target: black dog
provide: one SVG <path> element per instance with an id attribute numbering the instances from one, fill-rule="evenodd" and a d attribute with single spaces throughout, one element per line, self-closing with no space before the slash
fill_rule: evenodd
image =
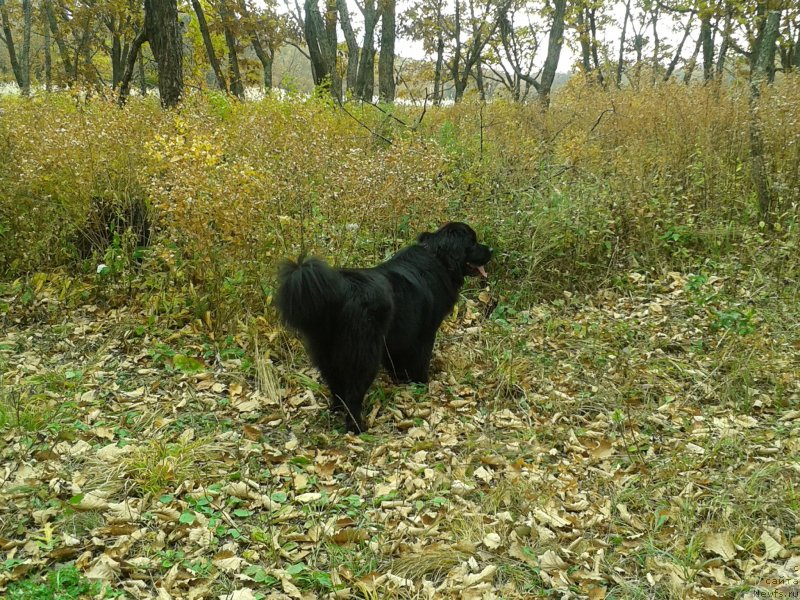
<path id="1" fill-rule="evenodd" d="M 355 432 L 366 431 L 361 414 L 363 398 L 382 364 L 396 381 L 427 383 L 430 360 L 437 330 L 457 301 L 460 289 L 467 275 L 487 276 L 483 267 L 492 257 L 492 249 L 477 242 L 476 233 L 465 223 L 452 222 L 433 233 L 421 233 L 416 244 L 402 250 L 386 262 L 370 269 L 333 269 L 317 258 L 302 259 L 297 263 L 286 261 L 280 267 L 276 306 L 284 322 L 302 334 L 311 358 L 332 391 L 334 408 L 345 410 L 348 429 Z"/>

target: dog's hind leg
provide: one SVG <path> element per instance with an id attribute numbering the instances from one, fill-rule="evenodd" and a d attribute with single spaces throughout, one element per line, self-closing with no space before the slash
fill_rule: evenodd
<path id="1" fill-rule="evenodd" d="M 383 363 L 385 367 L 395 381 L 403 383 L 411 382 L 416 383 L 427 383 L 429 379 L 429 370 L 435 336 L 434 337 L 417 340 L 418 346 L 400 351 L 396 350 L 391 351 L 387 348 L 384 353 Z"/>
<path id="2" fill-rule="evenodd" d="M 372 372 L 367 371 L 355 377 L 351 377 L 348 381 L 330 385 L 331 391 L 334 396 L 334 402 L 338 405 L 339 411 L 344 414 L 347 429 L 354 433 L 360 433 L 366 431 L 367 427 L 363 420 L 362 413 L 363 400 L 377 372 L 377 366 Z"/>
<path id="3" fill-rule="evenodd" d="M 361 346 L 355 348 L 351 346 L 343 345 L 338 348 L 334 359 L 319 365 L 321 373 L 330 388 L 332 396 L 332 406 L 335 412 L 343 413 L 348 430 L 354 433 L 361 433 L 367 429 L 362 417 L 362 408 L 364 398 L 379 369 L 379 361 L 377 352 L 371 352 L 363 353 L 365 340 L 361 339 Z"/>
<path id="4" fill-rule="evenodd" d="M 345 413 L 345 420 L 349 431 L 359 433 L 367 430 L 362 417 L 362 410 L 364 398 L 380 367 L 381 351 L 386 325 L 369 317 L 362 312 L 354 311 L 347 327 L 341 329 L 334 346 L 318 363 L 322 375 L 333 393 L 333 407 Z"/>

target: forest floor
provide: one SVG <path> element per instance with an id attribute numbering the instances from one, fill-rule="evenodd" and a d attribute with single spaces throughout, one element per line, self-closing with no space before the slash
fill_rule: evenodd
<path id="1" fill-rule="evenodd" d="M 152 598 L 535 598 L 731 598 L 763 591 L 777 597 L 776 580 L 800 590 L 800 309 L 796 287 L 779 294 L 761 282 L 702 274 L 630 272 L 615 288 L 539 304 L 519 312 L 494 302 L 490 288 L 470 294 L 441 330 L 429 387 L 397 386 L 380 376 L 370 391 L 369 432 L 355 438 L 326 409 L 325 391 L 297 340 L 263 317 L 237 335 L 215 340 L 195 321 L 178 328 L 143 309 L 97 303 L 64 308 L 57 289 L 39 288 L 35 299 L 21 299 L 11 285 L 0 289 L 0 592 L 10 599 L 109 597 Z"/>

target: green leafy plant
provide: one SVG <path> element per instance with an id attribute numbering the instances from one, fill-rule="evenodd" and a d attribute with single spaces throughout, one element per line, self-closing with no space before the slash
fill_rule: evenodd
<path id="1" fill-rule="evenodd" d="M 713 309 L 714 319 L 711 328 L 717 330 L 722 329 L 731 331 L 741 336 L 745 336 L 752 333 L 756 330 L 756 325 L 753 321 L 754 311 L 751 309 L 740 310 L 736 309 L 722 310 Z"/>

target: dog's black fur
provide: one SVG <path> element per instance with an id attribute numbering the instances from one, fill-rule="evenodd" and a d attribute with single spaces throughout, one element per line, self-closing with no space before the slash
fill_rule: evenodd
<path id="1" fill-rule="evenodd" d="M 401 382 L 427 382 L 430 361 L 437 329 L 456 303 L 460 289 L 467 275 L 486 275 L 483 267 L 492 257 L 492 249 L 477 242 L 476 233 L 465 223 L 452 222 L 431 233 L 421 233 L 416 244 L 403 249 L 386 262 L 369 269 L 333 269 L 318 258 L 282 262 L 279 271 L 279 286 L 275 301 L 284 323 L 302 334 L 311 357 L 331 390 L 333 407 L 345 410 L 348 429 L 355 432 L 366 431 L 361 413 L 363 398 L 382 364 L 394 379 Z"/>

